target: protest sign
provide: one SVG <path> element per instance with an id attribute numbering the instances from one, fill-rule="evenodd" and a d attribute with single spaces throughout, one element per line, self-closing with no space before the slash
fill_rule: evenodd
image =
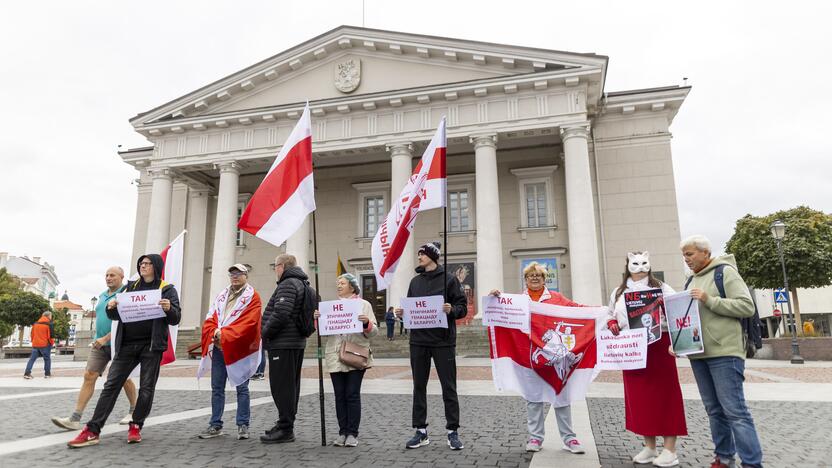
<path id="1" fill-rule="evenodd" d="M 319 308 L 320 316 L 318 321 L 320 334 L 322 336 L 342 334 L 359 333 L 363 331 L 363 324 L 358 320 L 362 307 L 362 301 L 353 299 L 350 300 L 323 301 L 319 303 Z"/>
<path id="2" fill-rule="evenodd" d="M 664 297 L 665 311 L 671 342 L 675 355 L 682 356 L 704 352 L 704 344 L 702 338 L 702 330 L 698 304 L 699 302 L 691 297 L 689 291 L 684 291 L 670 295 Z"/>
<path id="3" fill-rule="evenodd" d="M 646 367 L 647 353 L 647 328 L 636 328 L 638 329 L 623 330 L 616 336 L 608 330 L 600 331 L 596 337 L 597 343 L 597 368 L 604 370 L 625 370 L 642 369 Z"/>
<path id="4" fill-rule="evenodd" d="M 661 310 L 663 306 L 662 295 L 662 289 L 649 289 L 649 290 L 625 292 L 624 298 L 629 326 L 630 329 L 645 328 L 647 329 L 648 344 L 652 343 L 659 340 L 661 336 Z"/>
<path id="5" fill-rule="evenodd" d="M 490 295 L 482 297 L 482 324 L 485 326 L 496 326 L 520 330 L 529 334 L 529 305 L 530 301 L 529 297 L 523 294 L 504 294 L 497 296 Z"/>
<path id="6" fill-rule="evenodd" d="M 404 325 L 407 329 L 430 328 L 448 328 L 447 316 L 443 310 L 444 296 L 438 296 L 412 297 L 401 298 L 400 304 L 404 312 L 403 315 Z"/>
<path id="7" fill-rule="evenodd" d="M 148 290 L 120 293 L 115 296 L 118 303 L 118 311 L 122 322 L 127 323 L 148 320 L 166 316 L 159 303 L 161 299 L 161 289 Z"/>

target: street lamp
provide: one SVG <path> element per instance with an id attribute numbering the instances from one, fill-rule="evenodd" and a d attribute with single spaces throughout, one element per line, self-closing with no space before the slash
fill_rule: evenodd
<path id="1" fill-rule="evenodd" d="M 93 327 L 95 322 L 95 316 L 96 318 L 95 312 L 95 308 L 98 301 L 98 297 L 93 297 L 89 300 L 91 300 L 93 315 L 90 322 L 90 331 L 93 331 Z"/>
<path id="2" fill-rule="evenodd" d="M 792 340 L 791 344 L 792 350 L 792 357 L 790 362 L 793 364 L 804 364 L 804 359 L 800 356 L 799 347 L 796 337 L 796 323 L 794 319 L 793 311 L 790 300 L 790 293 L 782 246 L 782 241 L 785 235 L 786 228 L 786 224 L 782 221 L 778 219 L 773 222 L 770 226 L 770 230 L 777 243 L 778 252 L 783 274 L 785 293 L 787 300 L 787 305 L 789 310 L 788 319 L 791 323 L 791 328 Z"/>

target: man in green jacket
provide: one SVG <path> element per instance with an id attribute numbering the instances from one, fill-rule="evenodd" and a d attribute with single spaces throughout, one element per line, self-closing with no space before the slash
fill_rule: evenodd
<path id="1" fill-rule="evenodd" d="M 683 240 L 680 245 L 685 262 L 693 273 L 689 286 L 691 296 L 698 301 L 703 335 L 704 353 L 690 355 L 691 365 L 705 409 L 708 415 L 715 452 L 712 468 L 734 467 L 734 454 L 739 454 L 743 467 L 762 467 L 762 450 L 752 417 L 745 401 L 743 392 L 745 351 L 743 333 L 740 320 L 754 315 L 754 307 L 748 288 L 738 272 L 733 255 L 712 258 L 710 241 L 705 236 L 697 235 Z M 726 265 L 722 268 L 725 297 L 721 297 L 715 281 L 715 269 L 720 265 Z"/>

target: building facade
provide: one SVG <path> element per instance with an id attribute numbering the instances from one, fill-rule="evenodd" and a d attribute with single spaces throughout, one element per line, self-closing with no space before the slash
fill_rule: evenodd
<path id="1" fill-rule="evenodd" d="M 198 327 L 211 298 L 227 281 L 226 268 L 237 261 L 251 266 L 250 282 L 265 295 L 274 289 L 273 261 L 283 251 L 294 254 L 309 273 L 315 256 L 311 239 L 316 238 L 320 290 L 323 298 L 333 298 L 338 255 L 360 277 L 364 296 L 381 312 L 404 295 L 415 266 L 416 246 L 448 233 L 448 268 L 459 277 L 469 294 L 469 316 L 475 316 L 480 297 L 492 289 L 520 291 L 523 266 L 536 260 L 552 267 L 548 285 L 587 305 L 606 303 L 610 289 L 620 282 L 627 251 L 649 249 L 654 267 L 674 287 L 682 284 L 683 267 L 678 250 L 679 230 L 669 128 L 690 88 L 677 86 L 621 92 L 605 92 L 608 57 L 351 27 L 340 27 L 131 119 L 134 128 L 153 144 L 119 153 L 123 160 L 139 171 L 133 259 L 146 252 L 157 252 L 182 230 L 187 229 L 183 287 L 183 327 Z M 317 209 L 315 227 L 310 220 L 283 246 L 277 248 L 235 228 L 238 217 L 296 122 L 307 99 L 311 108 Z M 442 209 L 421 213 L 391 288 L 376 292 L 370 257 L 371 240 L 443 116 L 448 120 L 448 215 L 444 223 Z"/>
<path id="2" fill-rule="evenodd" d="M 52 303 L 57 299 L 57 287 L 59 283 L 54 266 L 38 257 L 18 256 L 11 255 L 7 252 L 0 252 L 0 268 L 5 268 L 11 274 L 20 279 L 24 291 L 31 292 L 47 299 Z M 19 346 L 20 328 L 16 327 L 9 339 L 10 345 Z M 24 344 L 28 345 L 31 327 L 26 326 L 23 330 L 23 338 Z"/>

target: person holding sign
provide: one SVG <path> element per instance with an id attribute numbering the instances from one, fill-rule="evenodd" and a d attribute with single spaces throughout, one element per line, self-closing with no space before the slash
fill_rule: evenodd
<path id="1" fill-rule="evenodd" d="M 162 317 L 137 321 L 125 322 L 120 315 L 118 297 L 111 299 L 106 306 L 107 316 L 112 320 L 122 322 L 118 328 L 112 341 L 115 353 L 106 382 L 97 402 L 93 416 L 78 436 L 67 444 L 70 448 L 77 448 L 98 444 L 100 432 L 115 405 L 119 392 L 135 367 L 140 365 L 140 385 L 137 401 L 128 430 L 127 443 L 141 443 L 141 429 L 151 409 L 161 364 L 162 356 L 168 345 L 168 326 L 178 325 L 181 319 L 181 313 L 178 294 L 175 288 L 161 279 L 161 275 L 164 270 L 164 261 L 159 254 L 147 254 L 139 257 L 137 264 L 139 279 L 129 282 L 123 294 L 144 291 L 161 291 L 161 299 L 157 302 L 163 313 Z"/>
<path id="2" fill-rule="evenodd" d="M 643 436 L 645 447 L 633 457 L 633 462 L 639 464 L 652 463 L 656 466 L 671 467 L 679 464 L 676 448 L 677 436 L 687 435 L 684 405 L 674 356 L 667 351 L 671 344 L 669 334 L 665 331 L 658 340 L 648 346 L 646 369 L 623 370 L 626 430 Z M 653 277 L 649 260 L 649 251 L 628 253 L 621 285 L 613 291 L 610 300 L 610 315 L 606 326 L 616 336 L 622 331 L 631 327 L 625 303 L 625 294 L 630 293 L 658 289 L 665 295 L 674 294 L 673 288 Z M 656 450 L 656 436 L 663 436 L 664 449 L 660 455 Z"/>
<path id="3" fill-rule="evenodd" d="M 373 358 L 370 349 L 371 337 L 378 335 L 377 322 L 370 303 L 362 298 L 357 278 L 351 274 L 347 273 L 338 277 L 336 284 L 336 294 L 341 301 L 352 301 L 360 303 L 361 310 L 358 316 L 363 328 L 362 332 L 330 335 L 326 337 L 324 360 L 326 369 L 330 374 L 335 396 L 336 414 L 339 427 L 339 435 L 332 444 L 341 447 L 357 447 L 361 416 L 361 386 L 366 369 L 373 366 Z M 355 356 L 366 354 L 366 362 L 352 362 L 348 357 L 349 353 Z M 317 321 L 322 315 L 317 309 L 313 315 Z"/>
<path id="4" fill-rule="evenodd" d="M 524 268 L 523 273 L 526 287 L 524 291 L 531 301 L 569 307 L 584 307 L 584 305 L 576 303 L 557 292 L 546 288 L 547 269 L 545 265 L 536 262 L 532 262 Z M 542 448 L 543 441 L 545 436 L 545 419 L 548 412 L 545 402 L 537 402 L 527 401 L 527 425 L 529 437 L 526 447 L 527 452 L 539 452 Z M 571 405 L 555 407 L 555 414 L 560 435 L 564 445 L 563 449 L 576 454 L 584 454 L 585 450 L 577 438 L 572 426 Z M 489 293 L 495 296 L 501 296 L 500 290 L 494 290 Z"/>
<path id="5" fill-rule="evenodd" d="M 447 328 L 415 328 L 411 330 L 410 345 L 410 357 L 414 387 L 413 394 L 412 427 L 416 429 L 414 436 L 406 442 L 406 448 L 415 449 L 430 443 L 427 433 L 427 383 L 429 378 L 432 358 L 440 381 L 445 411 L 448 446 L 453 450 L 461 450 L 464 446 L 458 435 L 459 421 L 459 405 L 456 387 L 456 364 L 455 357 L 456 335 L 456 320 L 464 318 L 467 313 L 467 299 L 457 278 L 453 275 L 446 275 L 443 266 L 438 265 L 441 243 L 432 241 L 419 247 L 417 275 L 411 280 L 406 297 L 443 296 L 445 301 L 441 309 L 447 316 Z M 401 317 L 404 312 L 402 308 L 396 308 L 396 315 Z"/>

